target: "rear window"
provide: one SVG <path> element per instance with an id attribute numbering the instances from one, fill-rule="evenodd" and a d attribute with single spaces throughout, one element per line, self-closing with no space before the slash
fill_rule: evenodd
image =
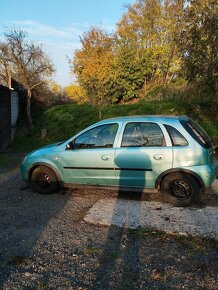
<path id="1" fill-rule="evenodd" d="M 164 125 L 167 130 L 169 135 L 171 139 L 171 141 L 173 146 L 188 146 L 188 142 L 184 136 L 175 128 L 169 125 Z"/>
<path id="2" fill-rule="evenodd" d="M 205 148 L 211 148 L 212 146 L 212 141 L 210 137 L 208 135 L 197 123 L 192 120 L 187 120 L 189 121 L 181 121 L 181 123 L 186 130 L 199 144 Z"/>

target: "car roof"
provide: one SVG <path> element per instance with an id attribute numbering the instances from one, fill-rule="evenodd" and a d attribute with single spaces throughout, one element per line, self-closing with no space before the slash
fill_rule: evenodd
<path id="1" fill-rule="evenodd" d="M 163 122 L 179 120 L 186 120 L 189 118 L 185 116 L 180 116 L 162 115 L 137 115 L 135 116 L 125 116 L 115 117 L 103 120 L 98 122 L 99 124 L 102 123 L 107 123 L 125 121 L 156 121 Z"/>

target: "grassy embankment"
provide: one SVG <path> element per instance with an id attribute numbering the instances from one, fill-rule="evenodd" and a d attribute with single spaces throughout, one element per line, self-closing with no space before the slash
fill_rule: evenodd
<path id="1" fill-rule="evenodd" d="M 69 104 L 54 107 L 46 111 L 34 121 L 35 123 L 35 128 L 31 131 L 25 130 L 22 128 L 18 129 L 14 144 L 14 148 L 18 151 L 23 152 L 27 152 L 39 147 L 43 146 L 43 145 L 68 139 L 76 133 L 95 122 L 98 121 L 98 113 L 94 107 L 87 105 L 77 105 Z M 103 111 L 104 118 L 108 118 L 117 116 L 134 115 L 159 114 L 164 115 L 187 115 L 191 117 L 195 120 L 206 130 L 216 143 L 218 143 L 218 122 L 214 123 L 210 120 L 205 107 L 200 109 L 199 106 L 187 104 L 187 103 L 179 101 L 154 101 L 146 102 L 142 100 L 135 104 L 125 105 L 117 105 L 109 106 Z M 47 135 L 45 139 L 41 140 L 41 131 L 43 128 L 47 128 Z"/>

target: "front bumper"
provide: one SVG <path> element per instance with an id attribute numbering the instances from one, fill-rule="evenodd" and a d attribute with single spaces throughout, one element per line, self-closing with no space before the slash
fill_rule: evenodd
<path id="1" fill-rule="evenodd" d="M 22 180 L 26 182 L 27 183 L 29 183 L 29 178 L 28 174 L 29 176 L 28 172 L 29 172 L 23 162 L 20 166 L 21 176 L 22 174 Z"/>

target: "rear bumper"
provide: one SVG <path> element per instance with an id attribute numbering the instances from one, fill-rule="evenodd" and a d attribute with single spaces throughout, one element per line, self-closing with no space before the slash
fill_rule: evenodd
<path id="1" fill-rule="evenodd" d="M 215 180 L 218 174 L 218 162 L 215 158 L 213 164 L 214 165 L 208 166 L 207 167 L 207 168 L 204 174 L 204 175 L 203 179 L 206 187 L 208 187 L 212 185 L 212 184 Z"/>

